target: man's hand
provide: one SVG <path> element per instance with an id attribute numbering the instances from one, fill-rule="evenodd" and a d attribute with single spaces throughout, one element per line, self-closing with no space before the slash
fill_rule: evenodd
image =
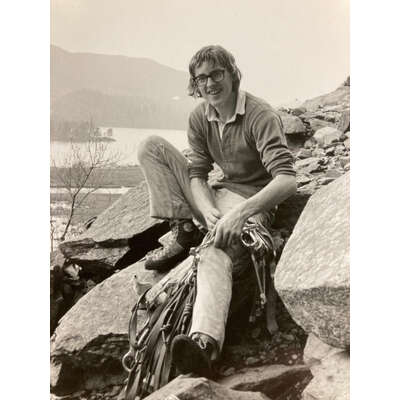
<path id="1" fill-rule="evenodd" d="M 206 222 L 208 230 L 211 231 L 215 228 L 215 226 L 222 216 L 221 212 L 216 208 L 214 207 L 209 207 L 202 211 L 202 213 L 204 218 Z"/>
<path id="2" fill-rule="evenodd" d="M 239 208 L 234 208 L 227 213 L 221 218 L 220 218 L 215 227 L 216 232 L 214 242 L 214 246 L 217 248 L 226 249 L 233 246 L 239 242 L 243 227 L 246 221 L 242 213 Z"/>

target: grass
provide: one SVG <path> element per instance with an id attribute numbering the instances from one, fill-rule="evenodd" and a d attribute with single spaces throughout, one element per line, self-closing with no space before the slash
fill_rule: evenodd
<path id="1" fill-rule="evenodd" d="M 114 187 L 133 187 L 145 179 L 139 166 L 122 166 L 120 167 L 115 167 L 98 170 L 94 170 L 92 179 L 89 180 L 86 186 L 91 188 L 92 182 L 97 181 L 100 173 L 101 175 L 101 186 L 110 188 Z M 62 187 L 63 185 L 57 176 L 57 172 L 63 172 L 64 168 L 50 167 L 50 183 L 51 187 Z"/>

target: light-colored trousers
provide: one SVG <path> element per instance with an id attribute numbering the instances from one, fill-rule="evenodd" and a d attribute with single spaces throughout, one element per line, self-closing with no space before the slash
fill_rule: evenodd
<path id="1" fill-rule="evenodd" d="M 148 184 L 150 200 L 150 215 L 155 218 L 172 219 L 197 218 L 201 214 L 194 201 L 190 186 L 190 181 L 188 171 L 188 161 L 179 151 L 163 138 L 156 136 L 150 136 L 141 143 L 138 150 L 138 159 Z M 211 336 L 217 342 L 219 347 L 218 351 L 221 351 L 224 341 L 226 324 L 232 295 L 232 274 L 235 266 L 229 256 L 222 250 L 212 245 L 202 250 L 197 273 L 197 295 L 193 310 L 193 320 L 190 334 L 201 333 Z M 241 202 L 245 201 L 245 198 L 224 188 L 218 189 L 211 189 L 218 209 L 224 214 Z M 182 262 L 191 262 L 191 258 Z M 243 258 L 243 252 L 238 257 Z"/>

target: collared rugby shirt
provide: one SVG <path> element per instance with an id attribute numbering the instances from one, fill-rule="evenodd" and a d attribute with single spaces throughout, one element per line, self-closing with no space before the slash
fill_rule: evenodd
<path id="1" fill-rule="evenodd" d="M 224 124 L 218 119 L 218 115 L 214 107 L 204 102 L 195 108 L 189 118 L 188 139 L 191 150 L 189 157 L 190 162 L 189 171 L 190 178 L 198 177 L 206 180 L 214 162 L 219 165 L 224 175 L 220 182 L 220 186 L 226 188 L 247 198 L 253 195 L 263 188 L 278 174 L 295 175 L 293 167 L 293 157 L 287 146 L 281 119 L 277 113 L 268 103 L 246 92 L 239 92 L 235 112 L 232 118 Z"/>

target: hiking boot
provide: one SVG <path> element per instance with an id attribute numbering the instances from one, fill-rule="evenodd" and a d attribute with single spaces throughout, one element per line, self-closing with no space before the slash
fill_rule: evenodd
<path id="1" fill-rule="evenodd" d="M 171 347 L 172 363 L 176 368 L 179 373 L 184 374 L 192 373 L 196 375 L 208 378 L 212 378 L 214 376 L 211 363 L 211 357 L 217 345 L 216 344 L 211 337 L 201 334 L 197 334 L 193 339 L 186 335 L 179 334 L 173 339 Z"/>
<path id="2" fill-rule="evenodd" d="M 150 270 L 156 270 L 161 272 L 169 270 L 189 255 L 189 251 L 191 247 L 199 246 L 204 236 L 191 220 L 185 219 L 183 220 L 171 220 L 170 223 L 172 234 L 172 240 L 165 246 L 150 253 L 146 256 L 145 269 Z"/>

